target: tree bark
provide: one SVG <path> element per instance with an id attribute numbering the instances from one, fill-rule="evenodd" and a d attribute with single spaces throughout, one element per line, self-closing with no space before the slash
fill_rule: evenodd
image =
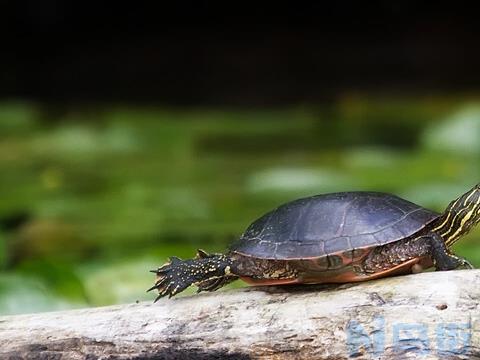
<path id="1" fill-rule="evenodd" d="M 26 315 L 0 317 L 0 359 L 279 359 L 476 359 L 480 359 L 480 270 L 460 270 L 444 272 L 432 272 L 346 285 L 262 287 L 226 291 L 173 299 L 163 299 L 155 304 L 149 302 L 106 307 Z"/>

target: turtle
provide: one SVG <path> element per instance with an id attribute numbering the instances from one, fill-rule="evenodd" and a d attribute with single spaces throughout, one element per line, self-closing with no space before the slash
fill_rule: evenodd
<path id="1" fill-rule="evenodd" d="M 209 253 L 199 249 L 195 258 L 184 260 L 174 256 L 165 264 L 151 271 L 156 274 L 155 284 L 147 291 L 158 290 L 155 301 L 167 295 L 172 297 L 192 285 L 198 286 L 198 291 L 214 291 L 239 278 L 252 285 L 316 284 L 327 283 L 346 283 L 364 281 L 389 276 L 416 273 L 432 267 L 439 271 L 473 267 L 466 259 L 456 256 L 451 250 L 451 246 L 462 236 L 469 232 L 480 220 L 480 183 L 450 203 L 444 212 L 440 214 L 394 195 L 380 192 L 358 191 L 323 194 L 295 200 L 282 205 L 262 216 L 251 224 L 225 254 Z"/>

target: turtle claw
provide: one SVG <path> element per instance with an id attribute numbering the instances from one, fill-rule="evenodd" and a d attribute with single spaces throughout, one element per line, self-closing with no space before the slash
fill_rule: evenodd
<path id="1" fill-rule="evenodd" d="M 162 278 L 158 278 L 154 285 L 155 286 L 153 286 L 146 291 L 149 292 L 155 289 L 156 289 L 160 290 L 158 289 L 162 288 L 165 283 L 167 279 L 164 277 L 160 277 Z"/>
<path id="2" fill-rule="evenodd" d="M 171 297 L 184 290 L 192 284 L 188 275 L 188 264 L 184 261 L 176 257 L 171 257 L 169 262 L 163 265 L 156 270 L 150 271 L 156 273 L 157 277 L 155 284 L 149 289 L 146 291 L 158 290 L 159 294 L 154 301 L 155 302 L 161 298 L 167 296 Z"/>
<path id="3" fill-rule="evenodd" d="M 168 293 L 169 286 L 167 286 L 160 290 L 159 288 L 159 295 L 155 298 L 154 303 L 156 302 L 167 295 L 168 294 L 170 298 L 172 295 Z"/>
<path id="4" fill-rule="evenodd" d="M 206 258 L 212 255 L 209 254 L 205 251 L 201 249 L 197 249 L 197 250 L 196 258 L 199 259 Z"/>
<path id="5" fill-rule="evenodd" d="M 186 289 L 189 285 L 190 284 L 177 284 L 171 280 L 167 281 L 166 282 L 164 278 L 161 282 L 162 283 L 157 284 L 150 289 L 150 290 L 157 289 L 159 293 L 159 294 L 154 301 L 155 302 L 156 302 L 160 299 L 168 295 L 169 297 L 170 298 L 174 296 L 180 292 Z"/>
<path id="6" fill-rule="evenodd" d="M 157 285 L 156 284 L 147 290 L 145 291 L 148 292 L 149 292 L 157 288 Z"/>
<path id="7" fill-rule="evenodd" d="M 465 269 L 474 269 L 474 267 L 469 261 L 464 258 L 459 258 L 460 262 L 460 266 L 464 268 Z"/>
<path id="8" fill-rule="evenodd" d="M 173 266 L 177 266 L 183 262 L 180 258 L 173 256 L 171 257 L 170 257 L 168 262 L 159 267 L 159 268 L 155 270 L 151 270 L 149 271 L 156 274 L 159 276 L 160 274 L 164 274 L 170 271 L 171 271 Z"/>

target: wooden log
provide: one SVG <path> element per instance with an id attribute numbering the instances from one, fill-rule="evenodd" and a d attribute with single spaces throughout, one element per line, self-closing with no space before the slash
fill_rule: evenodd
<path id="1" fill-rule="evenodd" d="M 460 270 L 444 272 L 432 272 L 345 285 L 265 287 L 224 291 L 174 299 L 163 299 L 155 304 L 149 302 L 97 308 L 4 317 L 0 317 L 0 359 L 279 359 L 480 359 L 480 270 Z"/>

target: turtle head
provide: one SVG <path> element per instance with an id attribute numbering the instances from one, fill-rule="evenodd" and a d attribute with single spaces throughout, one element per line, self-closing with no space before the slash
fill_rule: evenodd
<path id="1" fill-rule="evenodd" d="M 447 246 L 451 246 L 455 242 L 463 235 L 467 233 L 476 225 L 480 222 L 480 184 L 477 184 L 469 191 L 450 203 L 444 213 L 439 219 L 438 225 L 433 230 L 439 234 L 444 239 Z"/>

